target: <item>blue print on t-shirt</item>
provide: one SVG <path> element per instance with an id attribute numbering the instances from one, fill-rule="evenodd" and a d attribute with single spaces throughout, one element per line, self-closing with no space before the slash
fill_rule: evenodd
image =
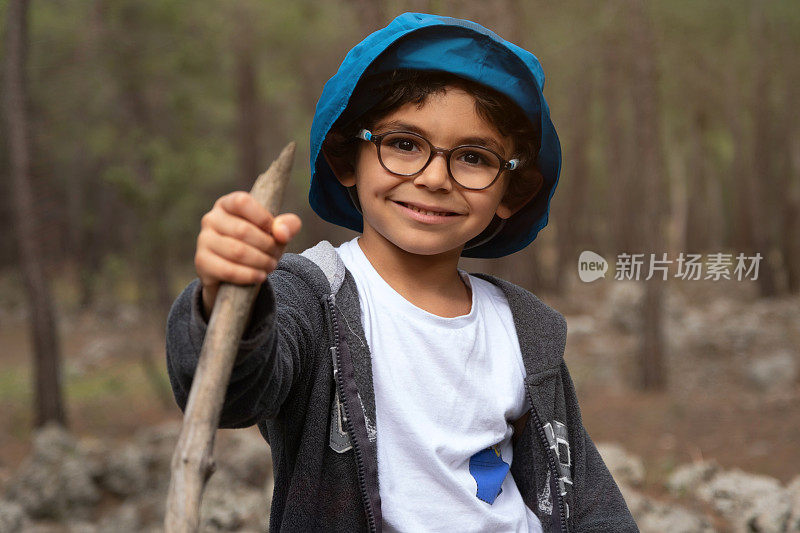
<path id="1" fill-rule="evenodd" d="M 511 466 L 503 461 L 499 450 L 495 447 L 490 447 L 476 453 L 470 458 L 469 469 L 470 473 L 476 481 L 477 485 L 477 497 L 482 500 L 492 505 L 496 498 L 502 491 L 501 486 Z"/>

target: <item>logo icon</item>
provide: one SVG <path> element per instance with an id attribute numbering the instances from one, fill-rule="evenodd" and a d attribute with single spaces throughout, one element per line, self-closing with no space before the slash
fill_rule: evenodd
<path id="1" fill-rule="evenodd" d="M 585 249 L 580 255 L 578 261 L 578 274 L 582 282 L 591 282 L 599 278 L 604 278 L 608 268 L 608 263 L 603 257 L 596 253 Z"/>
<path id="2" fill-rule="evenodd" d="M 505 462 L 497 445 L 495 445 L 484 449 L 471 456 L 469 464 L 469 472 L 475 480 L 477 488 L 476 495 L 478 498 L 491 505 L 502 491 L 501 487 L 510 469 L 510 464 Z"/>

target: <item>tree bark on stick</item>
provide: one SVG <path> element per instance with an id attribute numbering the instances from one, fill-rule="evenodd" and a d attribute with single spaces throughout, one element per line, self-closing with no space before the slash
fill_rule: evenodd
<path id="1" fill-rule="evenodd" d="M 164 530 L 168 533 L 197 531 L 199 527 L 201 498 L 206 484 L 214 470 L 213 446 L 224 398 L 238 350 L 238 346 L 259 289 L 259 284 L 242 286 L 223 282 L 218 292 L 207 329 L 186 407 L 182 430 L 171 463 L 172 474 L 167 499 Z M 295 142 L 288 144 L 265 173 L 258 177 L 250 193 L 273 214 L 278 213 L 286 183 L 289 178 L 295 150 Z"/>

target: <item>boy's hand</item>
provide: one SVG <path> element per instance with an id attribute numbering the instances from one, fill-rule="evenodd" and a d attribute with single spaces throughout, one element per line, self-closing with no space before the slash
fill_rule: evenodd
<path id="1" fill-rule="evenodd" d="M 218 198 L 211 210 L 202 217 L 195 258 L 195 267 L 202 286 L 202 295 L 205 314 L 209 319 L 221 281 L 243 285 L 260 283 L 275 269 L 287 243 L 297 234 L 301 227 L 301 220 L 297 215 L 289 213 L 274 217 L 246 191 L 236 191 Z"/>

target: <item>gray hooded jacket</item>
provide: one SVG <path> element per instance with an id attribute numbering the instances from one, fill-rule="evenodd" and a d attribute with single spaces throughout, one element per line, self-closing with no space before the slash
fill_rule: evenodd
<path id="1" fill-rule="evenodd" d="M 238 428 L 256 424 L 271 448 L 275 481 L 269 531 L 381 531 L 381 517 L 377 457 L 376 411 L 369 350 L 362 327 L 356 283 L 330 243 L 324 241 L 300 254 L 286 253 L 259 290 L 226 394 L 219 427 Z M 567 325 L 564 317 L 525 289 L 490 275 L 474 274 L 499 286 L 505 294 L 512 312 L 526 372 L 525 389 L 533 409 L 515 424 L 513 458 L 510 470 L 526 505 L 540 518 L 545 532 L 630 532 L 639 531 L 619 490 L 583 425 L 574 387 L 563 359 Z M 167 364 L 174 395 L 182 411 L 185 407 L 208 322 L 203 317 L 200 281 L 195 278 L 176 299 L 168 317 L 166 342 Z"/>

